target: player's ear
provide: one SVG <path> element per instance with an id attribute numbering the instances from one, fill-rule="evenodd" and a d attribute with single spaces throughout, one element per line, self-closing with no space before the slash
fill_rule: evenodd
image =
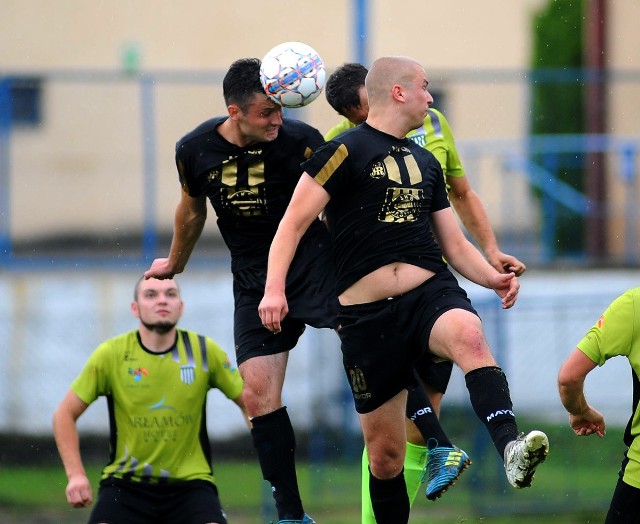
<path id="1" fill-rule="evenodd" d="M 392 86 L 391 90 L 392 96 L 395 100 L 403 102 L 405 101 L 404 93 L 404 89 L 402 85 L 398 84 L 396 84 Z"/>
<path id="2" fill-rule="evenodd" d="M 227 107 L 228 113 L 231 119 L 237 119 L 241 111 L 238 105 L 236 104 L 232 104 Z"/>
<path id="3" fill-rule="evenodd" d="M 131 304 L 131 309 L 132 313 L 135 318 L 139 318 L 140 317 L 138 305 L 136 301 L 132 301 Z"/>

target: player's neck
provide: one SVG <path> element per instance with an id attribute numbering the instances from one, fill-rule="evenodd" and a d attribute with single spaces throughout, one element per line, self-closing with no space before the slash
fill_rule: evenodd
<path id="1" fill-rule="evenodd" d="M 400 139 L 405 137 L 408 131 L 404 131 L 403 127 L 398 125 L 395 121 L 383 115 L 379 117 L 370 114 L 366 121 L 369 126 L 379 131 Z"/>
<path id="2" fill-rule="evenodd" d="M 251 144 L 246 138 L 237 125 L 235 125 L 232 119 L 230 117 L 219 125 L 217 129 L 219 134 L 228 142 L 234 145 L 239 147 L 243 147 L 247 146 Z"/>
<path id="3" fill-rule="evenodd" d="M 139 329 L 140 341 L 147 350 L 154 353 L 162 353 L 167 351 L 175 345 L 176 339 L 176 327 L 165 333 L 159 333 L 144 326 L 140 326 Z"/>

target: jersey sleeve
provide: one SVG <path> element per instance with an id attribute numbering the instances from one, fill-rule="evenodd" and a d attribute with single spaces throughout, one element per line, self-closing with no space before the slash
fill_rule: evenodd
<path id="1" fill-rule="evenodd" d="M 306 173 L 313 177 L 330 195 L 334 195 L 340 190 L 340 186 L 345 177 L 349 154 L 346 145 L 342 143 L 332 141 L 327 143 L 317 150 L 311 158 L 302 164 L 302 166 Z"/>
<path id="2" fill-rule="evenodd" d="M 443 142 L 442 142 L 445 152 L 446 162 L 442 165 L 445 176 L 449 176 L 457 178 L 465 176 L 465 174 L 459 154 L 457 150 L 453 133 L 447 120 L 443 114 L 438 111 L 434 110 L 433 111 L 437 116 L 442 134 Z"/>
<path id="3" fill-rule="evenodd" d="M 616 356 L 629 356 L 636 327 L 636 315 L 635 308 L 640 292 L 640 287 L 626 292 L 613 301 L 577 346 L 592 361 L 601 366 L 609 359 Z"/>
<path id="4" fill-rule="evenodd" d="M 209 363 L 210 383 L 210 387 L 219 389 L 227 398 L 233 400 L 238 398 L 242 391 L 243 383 L 238 369 L 232 365 L 226 353 L 221 349 L 219 345 L 209 338 L 205 338 L 206 343 L 207 357 Z"/>
<path id="5" fill-rule="evenodd" d="M 75 392 L 81 400 L 87 404 L 94 402 L 98 397 L 110 394 L 109 377 L 109 365 L 112 347 L 109 341 L 100 345 L 90 356 L 81 372 L 71 384 L 71 390 Z"/>

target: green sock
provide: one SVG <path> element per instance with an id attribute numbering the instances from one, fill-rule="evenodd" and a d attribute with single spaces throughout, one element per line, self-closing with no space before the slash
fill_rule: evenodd
<path id="1" fill-rule="evenodd" d="M 410 503 L 412 505 L 418 493 L 422 479 L 427 457 L 427 449 L 423 446 L 418 446 L 407 442 L 404 466 L 404 471 L 405 481 L 407 485 L 407 491 Z M 376 524 L 376 520 L 373 511 L 369 490 L 369 465 L 367 453 L 365 447 L 363 454 L 361 464 L 362 485 L 361 508 L 362 524 Z"/>
<path id="2" fill-rule="evenodd" d="M 406 445 L 406 451 L 404 465 L 404 474 L 410 503 L 411 507 L 419 491 L 423 478 L 427 457 L 427 450 L 426 446 L 420 446 L 407 442 Z"/>

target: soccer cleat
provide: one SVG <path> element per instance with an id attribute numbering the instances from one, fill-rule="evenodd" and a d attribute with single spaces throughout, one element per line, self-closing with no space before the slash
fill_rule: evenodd
<path id="1" fill-rule="evenodd" d="M 450 486 L 454 485 L 460 475 L 471 463 L 470 459 L 466 452 L 456 447 L 445 447 L 437 446 L 437 440 L 436 445 L 428 449 L 428 458 L 426 467 L 428 475 L 428 481 L 426 491 L 426 497 L 430 500 L 435 500 L 441 496 Z"/>
<path id="2" fill-rule="evenodd" d="M 531 485 L 537 466 L 545 461 L 547 455 L 549 450 L 549 444 L 547 436 L 541 431 L 533 430 L 526 435 L 520 434 L 516 440 L 509 443 L 505 449 L 504 456 L 505 469 L 507 478 L 511 485 L 518 489 L 528 487 Z"/>
<path id="3" fill-rule="evenodd" d="M 316 522 L 310 517 L 306 514 L 304 514 L 301 520 L 299 519 L 286 519 L 280 520 L 279 519 L 278 524 L 316 524 Z"/>

